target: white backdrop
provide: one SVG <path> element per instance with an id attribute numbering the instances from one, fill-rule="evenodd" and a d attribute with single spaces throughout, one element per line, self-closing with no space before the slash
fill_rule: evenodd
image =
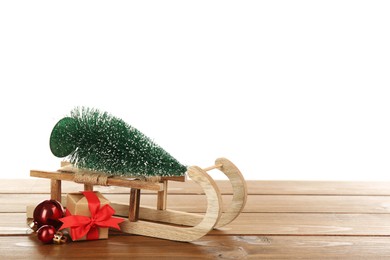
<path id="1" fill-rule="evenodd" d="M 0 109 L 1 123 L 0 132 L 1 178 L 28 178 L 30 168 L 55 169 L 61 160 L 51 155 L 48 144 L 50 132 L 55 123 L 75 106 L 92 106 L 120 117 L 146 134 L 184 164 L 210 166 L 220 155 L 229 158 L 240 168 L 247 179 L 302 180 L 390 180 L 390 3 L 386 1 L 200 1 L 0 1 L 0 76 L 1 96 Z"/>

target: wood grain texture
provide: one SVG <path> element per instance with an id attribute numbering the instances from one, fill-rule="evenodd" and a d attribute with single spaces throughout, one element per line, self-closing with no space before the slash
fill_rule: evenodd
<path id="1" fill-rule="evenodd" d="M 220 229 L 220 231 L 216 230 L 212 231 L 211 234 L 217 234 L 221 235 L 234 233 L 244 235 L 262 234 L 285 235 L 292 235 L 296 234 L 305 235 L 362 235 L 366 236 L 373 235 L 387 236 L 390 235 L 390 214 L 344 214 L 300 213 L 247 213 L 241 215 L 232 223 Z"/>
<path id="2" fill-rule="evenodd" d="M 138 221 L 139 217 L 140 199 L 140 190 L 138 189 L 132 189 L 134 188 L 130 189 L 130 195 L 129 204 L 127 208 L 128 218 L 129 221 L 132 222 Z M 125 217 L 126 215 L 127 214 L 123 215 Z"/>
<path id="3" fill-rule="evenodd" d="M 31 179 L 27 180 L 3 180 L 0 189 L 0 241 L 0 256 L 5 259 L 81 258 L 104 259 L 260 259 L 390 259 L 390 200 L 389 183 L 363 182 L 329 182 L 251 181 L 247 182 L 249 196 L 243 213 L 231 223 L 221 229 L 211 231 L 208 235 L 190 243 L 176 242 L 140 236 L 128 235 L 110 229 L 109 239 L 105 240 L 71 243 L 61 246 L 41 245 L 35 235 L 28 235 L 25 212 L 26 205 L 50 198 L 50 180 Z M 174 182 L 170 183 L 168 191 L 168 209 L 192 212 L 202 214 L 206 209 L 206 197 L 200 194 L 202 189 L 195 186 L 191 181 L 179 184 Z M 96 191 L 100 188 L 109 200 L 127 204 L 129 199 L 129 188 L 96 187 Z M 156 192 L 146 192 L 141 195 L 141 205 L 152 207 L 155 212 L 157 200 Z M 232 188 L 223 181 L 218 181 L 217 184 L 222 193 L 231 195 L 223 195 L 224 206 L 228 206 L 232 198 Z M 75 192 L 83 190 L 83 185 L 63 182 L 63 195 L 68 192 Z M 146 209 L 140 208 L 140 218 Z"/>
<path id="4" fill-rule="evenodd" d="M 54 200 L 61 201 L 61 180 L 59 180 L 51 179 L 51 194 L 50 198 Z"/>
<path id="5" fill-rule="evenodd" d="M 220 219 L 216 225 L 216 228 L 222 227 L 230 223 L 237 218 L 244 208 L 247 201 L 247 188 L 245 180 L 238 168 L 234 164 L 228 160 L 224 158 L 219 158 L 215 161 L 215 165 L 219 167 L 217 168 L 224 173 L 228 178 L 232 187 L 232 191 L 233 195 L 231 200 L 228 204 L 223 206 L 223 213 Z"/>
<path id="6" fill-rule="evenodd" d="M 194 181 L 199 184 L 206 195 L 207 201 L 207 209 L 201 221 L 196 225 L 189 227 L 181 227 L 157 223 L 141 221 L 133 222 L 126 220 L 119 224 L 122 232 L 140 235 L 185 242 L 193 241 L 202 237 L 211 231 L 218 222 L 222 213 L 222 209 L 221 207 L 222 201 L 220 193 L 215 183 L 207 173 L 197 166 L 189 166 L 187 172 L 188 176 Z M 171 218 L 175 218 L 174 213 Z"/>
<path id="7" fill-rule="evenodd" d="M 252 195 L 248 197 L 246 205 L 243 212 L 280 213 L 370 213 L 381 214 L 390 213 L 390 198 L 386 196 L 317 196 L 301 195 L 297 196 L 291 195 Z M 33 194 L 26 196 L 26 194 L 0 194 L 0 212 L 24 212 L 26 205 L 32 205 L 37 204 L 41 201 L 49 198 L 49 194 Z M 205 212 L 206 208 L 206 197 L 203 195 L 178 195 L 168 194 L 169 202 L 167 209 L 197 213 Z M 129 194 L 118 194 L 104 193 L 104 195 L 112 202 L 124 204 L 128 204 Z M 154 194 L 142 194 L 141 199 L 141 205 L 151 207 L 155 207 L 158 197 Z M 229 203 L 232 199 L 232 195 L 222 195 L 222 199 L 223 211 L 227 208 Z M 72 191 L 77 192 L 83 189 Z"/>
<path id="8" fill-rule="evenodd" d="M 0 250 L 2 258 L 7 259 L 88 259 L 215 259 L 334 259 L 345 259 L 349 260 L 362 259 L 368 259 L 377 260 L 390 258 L 390 240 L 386 237 L 329 237 L 317 236 L 313 237 L 297 236 L 208 236 L 191 243 L 184 243 L 139 236 L 127 236 L 111 234 L 109 239 L 84 242 L 76 242 L 58 246 L 50 245 L 43 245 L 33 236 L 14 236 L 0 237 Z"/>
<path id="9" fill-rule="evenodd" d="M 118 177 L 112 177 L 107 179 L 107 185 L 114 186 L 132 188 L 143 189 L 147 190 L 158 191 L 162 189 L 162 185 L 160 183 L 148 182 L 144 181 L 127 179 Z M 74 173 L 56 172 L 45 171 L 35 170 L 30 170 L 30 176 L 32 177 L 45 178 L 55 180 L 72 181 L 73 183 L 75 174 Z"/>
<path id="10" fill-rule="evenodd" d="M 94 189 L 94 185 L 90 184 L 83 184 L 84 186 L 84 191 L 93 191 Z"/>
<path id="11" fill-rule="evenodd" d="M 214 235 L 253 235 L 257 234 L 278 235 L 309 235 L 362 236 L 390 236 L 390 214 L 344 214 L 300 213 L 242 213 L 235 221 L 219 229 L 210 232 Z M 25 213 L 16 213 L 20 215 L 11 215 L 15 218 L 18 217 L 22 222 L 15 228 L 25 227 Z M 4 219 L 4 224 L 8 221 Z M 191 226 L 193 223 L 189 223 Z"/>
<path id="12" fill-rule="evenodd" d="M 260 181 L 246 180 L 246 183 L 249 195 L 340 195 L 355 195 L 390 196 L 390 182 L 375 182 L 343 181 Z M 31 177 L 27 179 L 8 180 L 0 186 L 0 193 L 16 193 L 20 194 L 41 193 L 50 193 L 50 180 Z M 170 182 L 168 190 L 170 194 L 203 194 L 202 189 L 192 181 L 189 180 L 185 182 Z M 128 193 L 128 188 L 122 187 L 113 187 L 95 186 L 94 190 L 104 193 Z M 72 182 L 62 182 L 62 193 L 74 192 L 76 190 L 82 190 L 83 185 Z M 216 182 L 222 194 L 232 194 L 232 188 L 229 181 L 219 180 Z M 155 192 L 151 191 L 147 193 L 155 194 Z M 212 170 L 209 175 L 213 176 Z M 23 189 L 18 188 L 23 186 Z"/>
<path id="13" fill-rule="evenodd" d="M 157 209 L 160 210 L 166 210 L 167 208 L 167 204 L 168 186 L 168 182 L 169 181 L 165 180 L 163 181 L 162 182 L 163 188 L 162 190 L 157 192 Z"/>

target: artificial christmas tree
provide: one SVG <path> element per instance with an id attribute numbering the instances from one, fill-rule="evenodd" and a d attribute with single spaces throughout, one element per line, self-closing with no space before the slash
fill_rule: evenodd
<path id="1" fill-rule="evenodd" d="M 94 109 L 84 108 L 75 108 L 71 113 L 70 117 L 66 117 L 60 120 L 55 126 L 52 131 L 50 139 L 50 147 L 53 154 L 58 157 L 62 157 L 69 156 L 70 162 L 79 168 L 106 173 L 113 175 L 130 176 L 181 176 L 185 174 L 187 167 L 181 164 L 163 149 L 142 133 L 122 120 L 107 113 Z"/>

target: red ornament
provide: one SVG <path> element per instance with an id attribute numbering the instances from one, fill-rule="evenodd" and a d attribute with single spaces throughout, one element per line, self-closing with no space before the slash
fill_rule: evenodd
<path id="1" fill-rule="evenodd" d="M 56 228 L 50 225 L 44 225 L 38 229 L 37 234 L 39 240 L 46 244 L 53 243 L 53 239 L 56 233 Z"/>
<path id="2" fill-rule="evenodd" d="M 55 200 L 45 200 L 38 204 L 34 210 L 33 217 L 34 221 L 38 224 L 38 228 L 44 225 L 50 225 L 57 229 L 62 225 L 62 222 L 58 220 L 63 217 L 64 217 L 65 213 L 63 206 L 57 201 Z"/>

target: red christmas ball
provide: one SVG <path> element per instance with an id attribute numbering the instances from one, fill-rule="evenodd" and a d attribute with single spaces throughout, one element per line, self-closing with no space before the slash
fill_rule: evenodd
<path id="1" fill-rule="evenodd" d="M 54 242 L 53 241 L 54 236 L 56 233 L 56 228 L 50 225 L 44 225 L 38 229 L 37 234 L 39 240 L 46 244 Z"/>
<path id="2" fill-rule="evenodd" d="M 45 200 L 38 204 L 34 210 L 33 217 L 34 221 L 36 221 L 38 225 L 38 227 L 40 227 L 44 225 L 50 225 L 56 228 L 57 230 L 62 224 L 62 222 L 58 220 L 63 217 L 64 217 L 65 212 L 63 207 L 58 201 L 54 200 Z"/>

